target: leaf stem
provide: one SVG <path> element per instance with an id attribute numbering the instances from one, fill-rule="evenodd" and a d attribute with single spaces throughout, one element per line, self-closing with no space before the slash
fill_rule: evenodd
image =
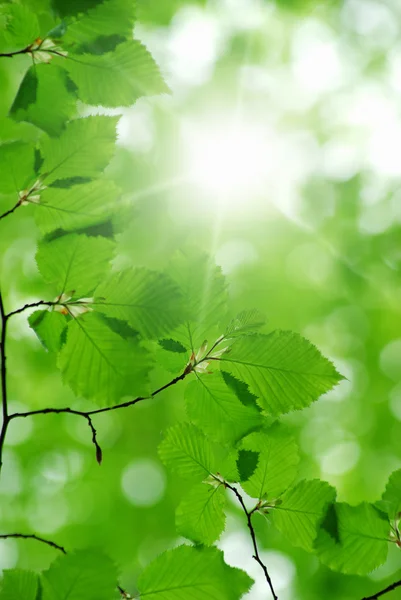
<path id="1" fill-rule="evenodd" d="M 399 580 L 373 595 L 362 598 L 362 600 L 376 600 L 382 596 L 392 591 L 401 586 L 401 580 Z"/>
<path id="2" fill-rule="evenodd" d="M 234 493 L 238 500 L 246 516 L 247 520 L 247 525 L 250 532 L 251 537 L 254 550 L 253 558 L 261 567 L 264 573 L 266 580 L 268 584 L 274 600 L 278 600 L 278 597 L 275 592 L 273 585 L 266 566 L 260 557 L 258 549 L 255 531 L 252 522 L 252 515 L 256 512 L 255 508 L 250 511 L 248 511 L 245 505 L 243 498 L 236 487 L 232 486 L 228 482 L 224 481 L 225 487 L 229 489 Z"/>

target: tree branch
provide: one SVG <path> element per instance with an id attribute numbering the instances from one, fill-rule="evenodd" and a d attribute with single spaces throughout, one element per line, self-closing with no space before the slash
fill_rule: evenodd
<path id="1" fill-rule="evenodd" d="M 8 216 L 14 212 L 21 204 L 21 202 L 19 199 L 18 202 L 10 209 L 4 213 L 0 215 L 0 220 Z M 2 56 L 1 53 L 0 56 Z"/>
<path id="2" fill-rule="evenodd" d="M 7 53 L 0 53 L 0 58 L 4 57 L 8 58 L 12 58 L 17 55 L 26 54 L 30 52 L 31 52 L 31 44 L 23 49 L 20 50 Z"/>
<path id="3" fill-rule="evenodd" d="M 238 500 L 246 516 L 248 529 L 249 529 L 253 545 L 254 551 L 253 559 L 260 565 L 264 573 L 266 580 L 268 584 L 274 600 L 278 600 L 278 597 L 275 592 L 273 586 L 272 581 L 270 577 L 266 566 L 261 559 L 259 554 L 256 537 L 255 531 L 252 522 L 252 516 L 256 511 L 258 509 L 255 509 L 248 511 L 245 505 L 243 498 L 239 492 L 238 492 L 237 488 L 224 481 L 224 486 L 229 489 L 234 493 Z"/>
<path id="4" fill-rule="evenodd" d="M 6 316 L 7 319 L 15 315 L 23 312 L 27 309 L 43 306 L 54 306 L 60 303 L 53 301 L 43 301 L 41 300 L 36 302 L 32 303 L 25 304 L 24 306 L 9 313 Z"/>
<path id="5" fill-rule="evenodd" d="M 182 374 L 176 377 L 166 384 L 154 391 L 150 396 L 144 397 L 138 397 L 129 401 L 112 406 L 88 411 L 81 411 L 72 409 L 68 407 L 62 408 L 47 408 L 21 413 L 14 413 L 8 416 L 8 422 L 16 418 L 24 418 L 37 415 L 50 414 L 70 414 L 82 417 L 87 421 L 92 433 L 92 442 L 95 446 L 97 463 L 101 464 L 102 458 L 102 451 L 97 439 L 97 433 L 92 421 L 92 416 L 98 414 L 132 406 L 144 400 L 151 399 L 163 391 L 183 380 L 188 374 L 192 372 L 192 368 L 189 364 L 185 369 Z M 2 445 L 0 445 L 0 466 L 1 462 Z"/>
<path id="6" fill-rule="evenodd" d="M 396 588 L 401 586 L 401 580 L 389 585 L 389 586 L 373 595 L 362 598 L 362 600 L 376 600 L 382 596 L 396 589 Z"/>
<path id="7" fill-rule="evenodd" d="M 25 539 L 32 539 L 43 543 L 51 547 L 60 551 L 64 554 L 68 552 L 61 546 L 49 540 L 39 537 L 34 534 L 9 533 L 11 534 L 0 534 L 0 539 L 18 538 Z"/>
<path id="8" fill-rule="evenodd" d="M 0 371 L 1 383 L 2 407 L 2 413 L 3 419 L 0 434 L 0 471 L 2 466 L 2 452 L 5 440 L 7 430 L 10 419 L 8 414 L 7 393 L 7 385 L 6 378 L 7 374 L 6 369 L 6 347 L 5 349 L 6 339 L 7 317 L 5 313 L 3 301 L 1 293 L 0 292 L 0 316 L 1 326 L 0 349 L 1 373 Z"/>

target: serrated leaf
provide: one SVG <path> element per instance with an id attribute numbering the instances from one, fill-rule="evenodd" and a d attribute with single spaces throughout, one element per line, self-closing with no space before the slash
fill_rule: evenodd
<path id="1" fill-rule="evenodd" d="M 69 75 L 78 88 L 80 100 L 89 104 L 101 105 L 109 107 L 130 106 L 139 98 L 143 96 L 165 93 L 169 91 L 152 56 L 142 44 L 134 39 L 118 45 L 114 51 L 99 55 L 84 54 L 64 63 Z"/>
<path id="2" fill-rule="evenodd" d="M 66 189 L 60 188 L 48 188 L 41 193 L 41 202 L 35 206 L 35 220 L 42 234 L 46 234 L 57 229 L 69 231 L 95 225 L 104 221 L 111 216 L 115 209 L 116 201 L 120 193 L 114 182 L 103 179 L 97 179 L 88 183 L 73 186 Z"/>
<path id="3" fill-rule="evenodd" d="M 208 256 L 194 252 L 179 252 L 172 261 L 169 268 L 169 272 L 173 278 L 179 285 L 185 299 L 185 305 L 187 316 L 187 323 L 179 328 L 172 337 L 178 340 L 185 346 L 197 351 L 200 346 L 205 339 L 211 344 L 220 336 L 222 332 L 219 328 L 220 322 L 226 317 L 228 298 L 225 280 L 220 268 L 215 266 Z"/>
<path id="4" fill-rule="evenodd" d="M 326 510 L 329 504 L 333 502 L 335 498 L 335 490 L 328 483 L 316 479 L 309 481 L 305 480 L 286 490 L 280 498 L 281 502 L 274 507 L 270 512 L 270 517 L 273 524 L 278 529 L 286 536 L 293 545 L 301 547 L 310 552 L 314 551 L 313 543 L 316 538 L 319 525 L 323 519 Z"/>
<path id="5" fill-rule="evenodd" d="M 225 459 L 225 454 L 224 450 L 208 440 L 198 428 L 191 424 L 185 423 L 174 426 L 167 430 L 165 437 L 159 447 L 159 455 L 164 464 L 182 477 L 194 480 L 202 480 L 218 470 L 218 465 Z"/>
<path id="6" fill-rule="evenodd" d="M 228 370 L 234 375 L 248 384 L 251 392 L 258 396 L 260 406 L 274 416 L 307 407 L 321 395 L 333 388 L 342 378 L 331 362 L 322 355 L 317 348 L 304 338 L 295 333 L 287 331 L 275 331 L 268 335 L 258 334 L 238 339 L 228 353 L 223 354 L 220 359 L 224 369 Z"/>
<path id="7" fill-rule="evenodd" d="M 44 160 L 41 169 L 42 177 L 47 185 L 56 180 L 80 177 L 93 178 L 99 175 L 107 165 L 114 154 L 116 135 L 116 125 L 119 117 L 113 117 L 98 115 L 73 120 L 69 122 L 60 137 L 43 139 L 41 143 L 41 154 Z"/>
<path id="8" fill-rule="evenodd" d="M 226 503 L 226 496 L 223 484 L 216 487 L 203 483 L 194 486 L 185 494 L 176 510 L 176 527 L 179 534 L 190 539 L 195 542 L 208 545 L 213 544 L 220 536 L 224 529 L 225 523 L 225 515 L 224 510 Z"/>
<path id="9" fill-rule="evenodd" d="M 113 597 L 117 579 L 117 571 L 112 561 L 102 553 L 94 550 L 81 550 L 58 558 L 41 576 L 42 590 L 42 600 L 109 600 Z"/>
<path id="10" fill-rule="evenodd" d="M 19 569 L 3 570 L 3 578 L 1 582 L 1 587 L 0 596 L 1 600 L 37 600 L 37 596 L 39 584 L 39 579 L 36 573 Z"/>
<path id="11" fill-rule="evenodd" d="M 396 519 L 399 512 L 401 512 L 401 469 L 400 469 L 393 472 L 390 476 L 384 492 L 382 498 L 383 504 L 388 514 L 391 519 Z"/>
<path id="12" fill-rule="evenodd" d="M 184 320 L 182 294 L 176 285 L 167 275 L 142 268 L 128 269 L 111 275 L 97 290 L 96 308 L 109 317 L 127 320 L 129 324 L 146 338 L 157 338 L 167 334 Z"/>
<path id="13" fill-rule="evenodd" d="M 86 13 L 82 13 L 69 22 L 67 30 L 63 37 L 63 46 L 67 45 L 75 49 L 91 40 L 116 34 L 121 37 L 127 39 L 131 38 L 135 21 L 135 3 L 131 0 L 105 0 L 105 1 L 90 9 Z"/>
<path id="14" fill-rule="evenodd" d="M 0 193 L 6 194 L 14 192 L 18 199 L 18 192 L 22 191 L 30 184 L 32 184 L 35 177 L 34 168 L 34 146 L 30 144 L 15 142 L 0 144 L 0 163 L 2 166 L 0 181 Z"/>
<path id="15" fill-rule="evenodd" d="M 344 503 L 339 503 L 334 505 L 337 524 L 338 540 L 330 534 L 327 529 L 321 528 L 315 543 L 316 552 L 321 561 L 332 569 L 350 574 L 364 575 L 370 572 L 385 562 L 387 556 L 389 531 L 390 527 L 388 521 L 380 511 L 370 504 L 364 503 L 354 506 Z"/>
<path id="16" fill-rule="evenodd" d="M 11 52 L 21 50 L 32 44 L 39 35 L 40 31 L 37 16 L 24 5 L 14 4 L 5 4 L 0 6 L 0 52 Z"/>
<path id="17" fill-rule="evenodd" d="M 259 458 L 257 466 L 253 474 L 249 476 L 246 481 L 241 482 L 242 487 L 250 496 L 260 499 L 274 499 L 282 493 L 294 480 L 297 472 L 297 467 L 299 460 L 298 449 L 294 439 L 282 432 L 279 427 L 275 426 L 264 432 L 254 432 L 244 438 L 241 444 L 242 449 L 259 453 Z"/>
<path id="18" fill-rule="evenodd" d="M 130 395 L 134 397 L 148 392 L 147 375 L 151 365 L 150 358 L 147 352 L 134 342 L 125 340 L 113 331 L 102 321 L 98 315 L 91 313 L 82 316 L 70 322 L 67 331 L 67 339 L 60 352 L 58 363 L 63 375 L 64 381 L 68 382 L 75 393 L 93 399 L 102 404 L 111 405 L 116 404 L 124 396 Z"/>
<path id="19" fill-rule="evenodd" d="M 248 385 L 242 381 L 241 381 L 229 373 L 222 371 L 221 370 L 221 374 L 227 386 L 231 388 L 234 392 L 240 401 L 243 405 L 252 407 L 261 412 L 261 408 L 257 403 L 257 397 L 249 391 Z"/>
<path id="20" fill-rule="evenodd" d="M 236 462 L 240 481 L 243 482 L 247 481 L 254 473 L 258 464 L 259 460 L 259 452 L 248 450 L 242 450 L 244 449 L 238 451 L 238 457 Z"/>
<path id="21" fill-rule="evenodd" d="M 66 88 L 66 75 L 64 70 L 54 65 L 40 64 L 30 67 L 22 81 L 10 111 L 11 116 L 18 121 L 29 121 L 52 136 L 60 134 L 67 120 L 73 115 L 76 105 L 76 100 Z"/>
<path id="22" fill-rule="evenodd" d="M 43 241 L 39 244 L 36 259 L 39 269 L 46 282 L 54 284 L 57 296 L 65 292 L 71 296 L 82 297 L 86 296 L 92 292 L 104 277 L 109 267 L 109 263 L 113 256 L 115 247 L 113 241 L 100 237 L 89 237 L 82 234 L 68 234 L 49 242 Z"/>
<path id="23" fill-rule="evenodd" d="M 199 376 L 193 381 L 188 384 L 185 390 L 186 409 L 190 420 L 203 430 L 209 437 L 221 442 L 232 443 L 239 439 L 244 435 L 262 424 L 262 417 L 256 409 L 244 406 L 239 400 L 233 391 L 228 387 L 219 372 L 211 375 Z"/>
<path id="24" fill-rule="evenodd" d="M 67 326 L 67 322 L 66 317 L 58 312 L 50 312 L 46 310 L 38 310 L 28 317 L 29 326 L 34 330 L 44 347 L 51 352 L 57 352 L 60 350 L 62 342 L 62 335 Z"/>
<path id="25" fill-rule="evenodd" d="M 239 569 L 228 566 L 224 562 L 222 552 L 215 548 L 196 548 L 188 546 L 180 546 L 161 555 L 148 566 L 139 578 L 138 587 L 141 595 L 151 600 L 238 600 L 248 591 L 253 582 L 247 574 Z"/>
<path id="26" fill-rule="evenodd" d="M 165 350 L 171 352 L 183 354 L 187 354 L 187 349 L 181 343 L 176 341 L 172 339 L 163 339 L 158 342 L 161 347 Z"/>
<path id="27" fill-rule="evenodd" d="M 228 325 L 224 333 L 226 338 L 233 338 L 251 334 L 261 328 L 265 323 L 265 319 L 264 315 L 254 308 L 253 310 L 243 311 L 238 314 Z"/>

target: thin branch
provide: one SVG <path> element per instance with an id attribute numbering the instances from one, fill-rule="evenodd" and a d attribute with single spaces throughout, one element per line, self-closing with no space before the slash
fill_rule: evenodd
<path id="1" fill-rule="evenodd" d="M 401 586 L 401 580 L 389 585 L 389 586 L 373 595 L 362 598 L 362 600 L 376 600 L 382 596 L 392 591 Z"/>
<path id="2" fill-rule="evenodd" d="M 17 55 L 26 54 L 27 54 L 32 51 L 31 46 L 31 45 L 25 48 L 20 50 L 7 53 L 0 53 L 0 57 L 12 58 Z"/>
<path id="3" fill-rule="evenodd" d="M 266 566 L 260 557 L 258 549 L 255 531 L 252 522 L 252 515 L 256 512 L 257 508 L 250 511 L 248 511 L 245 505 L 243 498 L 239 492 L 238 492 L 237 488 L 224 481 L 224 486 L 229 489 L 234 493 L 238 500 L 246 516 L 248 529 L 249 529 L 253 545 L 254 551 L 253 559 L 260 565 L 264 573 L 266 580 L 268 584 L 274 600 L 278 600 L 278 597 L 275 592 L 273 586 L 272 581 L 270 577 Z"/>
<path id="4" fill-rule="evenodd" d="M 18 202 L 10 209 L 4 213 L 0 215 L 0 220 L 10 215 L 11 214 L 21 205 L 21 201 L 19 199 Z M 2 56 L 1 53 L 0 56 Z"/>
<path id="5" fill-rule="evenodd" d="M 41 300 L 36 302 L 32 303 L 25 304 L 24 306 L 9 313 L 6 316 L 7 319 L 15 315 L 23 312 L 28 309 L 43 306 L 53 306 L 57 304 L 58 304 L 58 302 L 52 301 L 43 301 Z"/>
<path id="6" fill-rule="evenodd" d="M 2 413 L 3 419 L 0 434 L 0 471 L 2 466 L 2 452 L 5 440 L 7 430 L 10 419 L 8 414 L 7 393 L 7 384 L 6 379 L 7 375 L 6 366 L 6 350 L 5 346 L 6 342 L 7 316 L 5 315 L 3 300 L 0 292 L 0 313 L 1 327 L 0 350 L 1 372 L 0 371 L 1 383 L 2 407 Z"/>
<path id="7" fill-rule="evenodd" d="M 34 534 L 9 533 L 11 534 L 0 534 L 0 539 L 18 538 L 25 539 L 32 539 L 43 543 L 51 547 L 60 551 L 64 554 L 67 554 L 66 550 L 61 546 L 49 540 L 39 537 Z"/>
<path id="8" fill-rule="evenodd" d="M 8 421 L 17 418 L 22 418 L 44 414 L 70 414 L 82 417 L 87 421 L 92 433 L 92 443 L 94 444 L 96 451 L 96 461 L 100 464 L 102 460 L 102 451 L 97 439 L 97 433 L 92 421 L 92 416 L 98 414 L 132 406 L 144 400 L 151 399 L 163 391 L 183 380 L 188 374 L 192 372 L 192 368 L 189 364 L 185 369 L 182 374 L 176 377 L 166 384 L 154 391 L 150 396 L 144 397 L 138 397 L 129 401 L 112 406 L 88 411 L 82 411 L 71 409 L 70 407 L 60 408 L 48 408 L 25 412 L 23 413 L 14 413 L 8 416 Z M 1 445 L 0 447 L 0 454 L 1 452 Z"/>

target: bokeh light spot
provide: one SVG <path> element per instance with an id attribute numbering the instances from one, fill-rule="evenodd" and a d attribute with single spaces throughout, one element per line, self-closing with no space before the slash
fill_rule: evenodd
<path id="1" fill-rule="evenodd" d="M 166 484 L 164 470 L 153 459 L 140 459 L 134 461 L 127 466 L 122 473 L 121 484 L 123 492 L 130 503 L 136 506 L 152 506 L 158 503 L 164 494 Z"/>

